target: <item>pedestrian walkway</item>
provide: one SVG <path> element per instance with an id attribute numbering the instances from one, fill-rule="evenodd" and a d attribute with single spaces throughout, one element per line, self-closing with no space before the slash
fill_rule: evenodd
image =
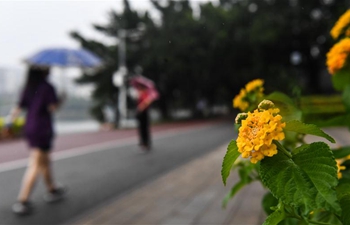
<path id="1" fill-rule="evenodd" d="M 204 224 L 219 225 L 223 224 L 240 225 L 261 225 L 266 217 L 261 206 L 261 201 L 262 197 L 266 192 L 258 182 L 252 183 L 241 190 L 229 203 L 226 209 L 221 208 L 222 199 L 229 191 L 233 184 L 237 182 L 239 178 L 235 171 L 230 175 L 226 188 L 222 183 L 220 174 L 222 161 L 228 145 L 224 145 L 202 157 L 194 160 L 177 169 L 172 171 L 145 185 L 129 192 L 129 193 L 100 206 L 71 222 L 68 224 L 77 225 L 132 224 L 189 225 L 192 224 Z M 329 128 L 324 130 L 337 140 L 337 144 L 328 143 L 332 147 L 348 144 L 348 133 L 346 128 Z M 313 142 L 324 139 L 313 136 L 307 136 L 305 141 Z"/>
<path id="2" fill-rule="evenodd" d="M 206 224 L 261 225 L 266 217 L 261 207 L 261 198 L 266 191 L 261 186 L 259 183 L 254 183 L 246 187 L 232 199 L 225 210 L 221 206 L 222 200 L 232 186 L 238 179 L 237 174 L 233 174 L 229 177 L 228 184 L 225 188 L 222 182 L 220 173 L 222 160 L 226 150 L 226 144 L 212 152 L 162 176 L 142 187 L 140 187 L 121 197 L 116 199 L 105 205 L 99 207 L 74 221 L 69 222 L 76 225 L 129 224 Z"/>

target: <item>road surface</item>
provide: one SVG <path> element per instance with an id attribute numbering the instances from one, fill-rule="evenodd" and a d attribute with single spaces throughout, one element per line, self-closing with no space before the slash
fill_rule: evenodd
<path id="1" fill-rule="evenodd" d="M 16 198 L 25 167 L 21 159 L 12 166 L 6 166 L 1 169 L 1 165 L 7 162 L 0 163 L 0 224 L 61 224 L 70 221 L 91 210 L 105 204 L 114 199 L 140 187 L 167 172 L 189 161 L 213 150 L 217 147 L 228 142 L 235 137 L 232 121 L 224 121 L 200 126 L 190 126 L 172 131 L 166 130 L 155 132 L 153 136 L 153 151 L 147 154 L 141 154 L 136 143 L 135 131 L 131 132 L 129 137 L 120 138 L 106 144 L 95 142 L 88 145 L 75 148 L 71 151 L 63 151 L 55 153 L 55 159 L 53 167 L 56 180 L 68 186 L 69 192 L 66 200 L 55 204 L 46 204 L 42 199 L 42 195 L 45 191 L 42 180 L 39 181 L 33 194 L 32 200 L 35 205 L 35 214 L 25 217 L 18 217 L 12 214 L 11 206 Z M 69 145 L 69 143 L 61 143 L 61 145 Z M 88 142 L 91 136 L 86 136 Z M 79 137 L 83 139 L 84 135 Z"/>

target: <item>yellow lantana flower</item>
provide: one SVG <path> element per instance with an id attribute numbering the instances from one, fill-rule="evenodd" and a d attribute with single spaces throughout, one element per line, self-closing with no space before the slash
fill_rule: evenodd
<path id="1" fill-rule="evenodd" d="M 334 39 L 340 38 L 338 37 L 344 32 L 344 28 L 348 26 L 349 26 L 350 22 L 350 10 L 347 10 L 338 20 L 335 24 L 333 28 L 332 28 L 330 33 L 333 38 Z M 345 34 L 347 35 L 347 31 Z"/>
<path id="2" fill-rule="evenodd" d="M 239 128 L 239 132 L 237 140 L 238 151 L 241 153 L 243 158 L 250 158 L 250 161 L 254 164 L 261 160 L 266 156 L 271 157 L 277 153 L 277 146 L 273 142 L 273 140 L 283 140 L 285 137 L 283 130 L 286 124 L 280 120 L 282 120 L 282 116 L 278 114 L 280 109 L 272 107 L 274 108 L 265 109 L 259 108 L 252 112 L 248 112 L 245 120 L 241 120 L 241 127 Z M 269 104 L 263 104 L 264 106 L 273 104 L 271 101 L 266 100 L 262 101 Z"/>
<path id="3" fill-rule="evenodd" d="M 327 54 L 327 62 L 326 62 L 328 69 L 329 73 L 333 75 L 338 71 L 343 68 L 346 62 L 348 55 L 350 51 L 350 38 L 345 38 L 333 46 L 329 52 Z"/>
<path id="4" fill-rule="evenodd" d="M 25 119 L 22 117 L 17 118 L 14 122 L 16 124 L 14 125 L 20 126 L 24 126 L 25 122 Z"/>
<path id="5" fill-rule="evenodd" d="M 337 175 L 339 180 L 340 179 L 342 178 L 342 173 L 339 171 L 344 170 L 347 168 L 345 166 L 341 166 L 341 160 L 336 160 L 337 163 L 338 173 Z"/>
<path id="6" fill-rule="evenodd" d="M 255 100 L 262 97 L 264 89 L 263 86 L 264 81 L 261 79 L 256 79 L 251 81 L 245 85 L 245 88 L 241 89 L 239 94 L 233 99 L 233 106 L 234 108 L 238 108 L 242 111 L 243 111 L 247 110 L 250 105 L 254 103 L 253 99 Z M 249 98 L 255 95 L 252 99 Z"/>
<path id="7" fill-rule="evenodd" d="M 245 89 L 241 89 L 239 94 L 233 99 L 233 106 L 234 108 L 238 108 L 242 111 L 244 111 L 249 107 L 249 103 L 245 100 L 244 99 L 246 96 L 246 91 Z"/>
<path id="8" fill-rule="evenodd" d="M 245 88 L 247 92 L 251 92 L 252 91 L 257 90 L 259 94 L 260 93 L 263 92 L 263 87 L 264 81 L 261 79 L 257 79 L 253 80 L 246 84 Z"/>

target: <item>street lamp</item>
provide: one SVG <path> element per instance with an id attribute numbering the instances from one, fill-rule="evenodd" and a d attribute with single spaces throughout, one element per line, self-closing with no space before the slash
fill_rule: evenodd
<path id="1" fill-rule="evenodd" d="M 145 26 L 143 23 L 139 23 L 137 28 L 128 30 L 124 29 L 119 29 L 117 34 L 119 43 L 118 44 L 118 69 L 113 75 L 113 82 L 115 86 L 119 87 L 118 103 L 119 121 L 119 127 L 123 127 L 127 126 L 127 97 L 126 76 L 128 72 L 126 65 L 126 43 L 125 39 L 128 37 L 133 38 L 138 38 L 142 35 L 145 30 Z"/>

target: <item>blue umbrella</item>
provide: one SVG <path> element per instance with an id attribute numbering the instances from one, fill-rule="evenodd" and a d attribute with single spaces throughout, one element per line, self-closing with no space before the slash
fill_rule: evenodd
<path id="1" fill-rule="evenodd" d="M 25 60 L 29 65 L 46 66 L 70 67 L 90 68 L 99 66 L 102 64 L 102 60 L 100 58 L 89 51 L 82 49 L 55 48 L 51 48 L 42 50 Z"/>

